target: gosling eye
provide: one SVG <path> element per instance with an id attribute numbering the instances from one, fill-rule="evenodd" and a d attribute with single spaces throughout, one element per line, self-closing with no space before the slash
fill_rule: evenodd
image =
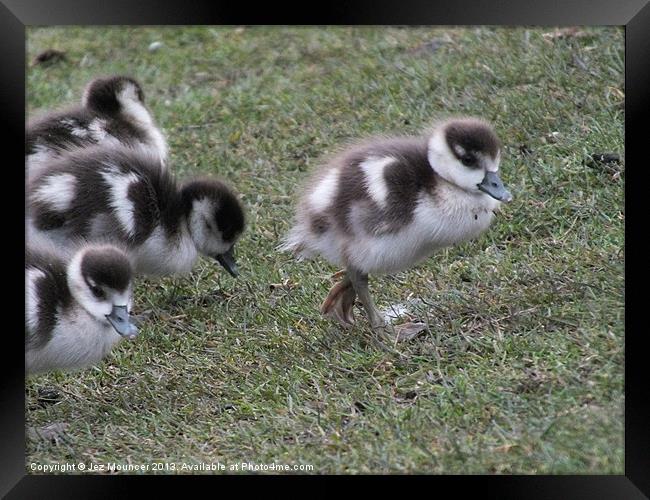
<path id="1" fill-rule="evenodd" d="M 475 158 L 471 155 L 467 154 L 463 156 L 462 155 L 461 160 L 462 164 L 466 166 L 474 166 L 475 164 Z"/>
<path id="2" fill-rule="evenodd" d="M 105 299 L 106 296 L 104 291 L 100 288 L 96 286 L 90 286 L 90 289 L 93 294 L 96 298 L 101 300 Z"/>

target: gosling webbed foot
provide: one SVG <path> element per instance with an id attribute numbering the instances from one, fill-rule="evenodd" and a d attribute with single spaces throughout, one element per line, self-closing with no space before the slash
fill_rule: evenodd
<path id="1" fill-rule="evenodd" d="M 354 325 L 355 320 L 353 310 L 356 297 L 356 293 L 350 281 L 347 278 L 335 284 L 331 289 L 321 307 L 321 314 L 336 321 L 344 327 L 348 328 Z"/>

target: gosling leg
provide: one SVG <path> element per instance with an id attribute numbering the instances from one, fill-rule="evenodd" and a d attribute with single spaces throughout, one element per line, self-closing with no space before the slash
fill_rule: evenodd
<path id="1" fill-rule="evenodd" d="M 368 275 L 349 268 L 348 274 L 356 292 L 368 316 L 372 329 L 377 332 L 391 336 L 398 341 L 403 341 L 412 339 L 427 328 L 426 324 L 422 323 L 407 322 L 399 325 L 391 325 L 387 324 L 383 316 L 379 311 L 370 295 L 368 283 Z"/>

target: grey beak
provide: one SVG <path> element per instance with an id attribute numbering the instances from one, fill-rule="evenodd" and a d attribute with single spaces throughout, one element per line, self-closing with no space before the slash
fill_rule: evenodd
<path id="1" fill-rule="evenodd" d="M 126 305 L 122 306 L 116 306 L 114 305 L 110 314 L 106 316 L 107 319 L 116 331 L 122 336 L 130 339 L 134 339 L 137 336 L 138 330 L 136 326 L 130 322 L 129 314 Z"/>
<path id="2" fill-rule="evenodd" d="M 484 192 L 497 200 L 509 203 L 513 198 L 511 194 L 504 186 L 500 178 L 496 172 L 487 172 L 482 182 L 478 185 L 478 189 Z"/>
<path id="3" fill-rule="evenodd" d="M 236 278 L 239 274 L 236 262 L 235 261 L 233 251 L 233 246 L 229 250 L 222 254 L 216 256 L 215 258 L 228 272 L 232 276 Z"/>

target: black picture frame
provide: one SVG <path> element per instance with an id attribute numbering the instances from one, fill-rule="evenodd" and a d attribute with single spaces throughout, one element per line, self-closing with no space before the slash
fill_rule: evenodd
<path id="1" fill-rule="evenodd" d="M 252 6 L 244 3 L 198 0 L 187 2 L 175 0 L 113 0 L 109 2 L 94 0 L 0 0 L 0 44 L 2 54 L 0 98 L 7 167 L 3 171 L 8 186 L 21 173 L 9 163 L 23 161 L 25 106 L 25 27 L 40 25 L 242 25 L 269 24 L 332 25 L 531 25 L 542 26 L 583 25 L 616 25 L 625 27 L 626 70 L 625 135 L 627 164 L 634 167 L 627 172 L 626 193 L 626 226 L 639 218 L 639 231 L 626 231 L 626 289 L 642 278 L 641 253 L 644 249 L 642 217 L 647 213 L 641 204 L 644 166 L 641 160 L 650 100 L 650 7 L 647 0 L 566 0 L 562 2 L 541 2 L 534 0 L 459 0 L 435 3 L 424 0 L 334 2 L 306 5 L 269 3 Z M 650 494 L 650 409 L 644 362 L 643 331 L 635 302 L 644 300 L 643 287 L 639 293 L 628 292 L 626 299 L 625 382 L 625 475 L 594 476 L 391 476 L 391 482 L 426 482 L 425 488 L 451 487 L 456 497 L 479 487 L 482 496 L 490 498 L 648 498 Z M 111 497 L 132 495 L 135 486 L 144 482 L 149 494 L 169 487 L 172 478 L 120 476 L 35 476 L 26 474 L 25 459 L 24 411 L 25 405 L 23 351 L 22 339 L 8 327 L 4 339 L 11 344 L 3 350 L 5 372 L 0 385 L 1 416 L 0 435 L 0 494 L 10 498 Z M 13 283 L 24 283 L 13 260 L 19 263 L 19 246 L 12 243 L 24 233 L 24 228 L 10 207 L 22 199 L 19 190 L 4 190 L 6 240 L 12 242 L 4 252 L 3 273 L 6 291 L 14 290 Z M 3 309 L 18 322 L 18 312 L 24 308 L 24 288 L 18 287 L 18 292 L 4 294 Z M 298 486 L 308 486 L 316 477 L 292 477 Z M 220 481 L 250 481 L 250 477 L 211 477 Z M 196 477 L 174 477 L 183 483 Z M 344 484 L 354 479 L 342 478 Z"/>

